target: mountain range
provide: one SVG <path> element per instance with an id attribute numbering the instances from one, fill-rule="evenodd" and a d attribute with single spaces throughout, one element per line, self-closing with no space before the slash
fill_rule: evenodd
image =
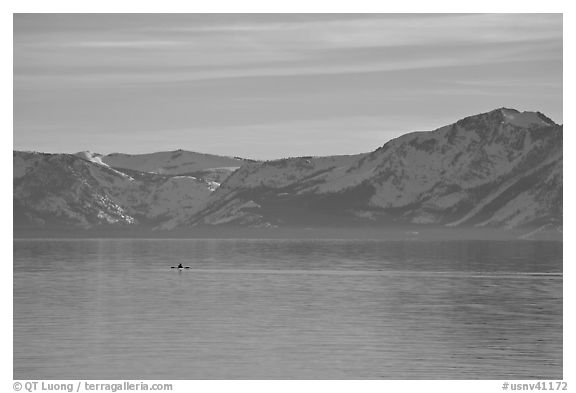
<path id="1" fill-rule="evenodd" d="M 409 133 L 389 141 L 372 152 L 348 156 L 300 157 L 259 161 L 182 151 L 134 155 L 116 153 L 107 155 L 85 152 L 73 154 L 55 154 L 13 151 L 14 231 L 54 231 L 75 229 L 96 230 L 190 231 L 210 227 L 268 228 L 353 227 L 380 228 L 483 228 L 522 229 L 528 234 L 550 231 L 562 232 L 562 127 L 540 112 L 520 112 L 514 109 L 500 108 L 490 112 L 471 116 L 432 131 Z"/>

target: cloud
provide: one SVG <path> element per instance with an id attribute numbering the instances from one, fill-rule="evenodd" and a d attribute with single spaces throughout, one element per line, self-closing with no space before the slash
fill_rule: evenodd
<path id="1" fill-rule="evenodd" d="M 218 79 L 256 77 L 265 78 L 281 76 L 320 75 L 331 75 L 359 73 L 387 72 L 481 65 L 529 61 L 549 60 L 547 53 L 534 47 L 517 45 L 480 48 L 469 48 L 447 53 L 438 54 L 433 51 L 426 51 L 410 56 L 389 56 L 385 53 L 361 59 L 347 58 L 345 53 L 325 59 L 321 56 L 309 61 L 248 62 L 244 64 L 232 64 L 224 66 L 212 66 L 208 64 L 191 64 L 187 66 L 184 60 L 172 67 L 151 62 L 147 65 L 96 67 L 92 65 L 73 69 L 65 68 L 61 72 L 56 68 L 40 70 L 33 68 L 16 69 L 14 78 L 16 87 L 21 88 L 32 85 L 45 86 L 56 85 L 65 86 L 66 81 L 76 86 L 91 86 L 100 87 L 104 84 L 126 83 L 130 84 L 208 80 Z M 554 44 L 546 43 L 545 49 L 554 48 Z M 561 46 L 556 50 L 561 52 Z"/>
<path id="2" fill-rule="evenodd" d="M 238 21 L 218 22 L 219 18 L 212 15 L 213 24 L 199 23 L 197 18 L 186 24 L 182 23 L 182 16 L 170 23 L 169 15 L 162 18 L 160 24 L 152 17 L 140 17 L 138 25 L 116 26 L 100 30 L 80 30 L 74 26 L 67 28 L 65 16 L 59 19 L 60 30 L 38 31 L 15 29 L 14 68 L 17 87 L 35 84 L 65 83 L 86 86 L 92 83 L 148 83 L 243 77 L 331 74 L 423 69 L 516 61 L 535 61 L 549 57 L 544 51 L 556 48 L 556 56 L 561 53 L 562 15 L 520 14 L 416 15 L 369 17 L 352 15 L 336 16 L 323 20 L 301 20 L 295 17 L 280 21 L 252 20 L 247 16 Z M 51 71 L 59 67 L 71 72 L 59 75 Z M 105 15 L 96 15 L 92 23 L 106 19 Z"/>
<path id="3" fill-rule="evenodd" d="M 562 82 L 562 14 L 498 14 L 444 15 L 440 14 L 364 15 L 225 15 L 73 15 L 50 15 L 16 16 L 14 20 L 14 107 L 15 129 L 27 135 L 32 144 L 45 137 L 49 144 L 74 138 L 75 129 L 92 136 L 94 126 L 105 131 L 93 132 L 97 136 L 118 127 L 117 136 L 126 147 L 133 140 L 135 149 L 141 148 L 143 141 L 139 136 L 148 135 L 151 139 L 147 146 L 154 148 L 164 134 L 151 135 L 138 131 L 147 127 L 166 130 L 166 135 L 183 141 L 186 137 L 173 130 L 188 126 L 203 127 L 268 123 L 276 130 L 302 129 L 302 141 L 312 131 L 336 129 L 342 136 L 332 147 L 334 151 L 350 151 L 346 133 L 338 124 L 356 125 L 360 135 L 375 135 L 369 119 L 360 120 L 360 116 L 404 114 L 394 125 L 406 124 L 421 112 L 439 126 L 452 121 L 455 113 L 463 116 L 501 106 L 534 108 L 561 118 Z M 229 141 L 221 139 L 206 147 L 212 149 L 220 144 L 230 152 L 242 143 L 242 135 L 251 136 L 255 145 L 266 128 L 250 127 L 228 132 Z M 332 118 L 336 114 L 353 120 L 327 120 L 322 124 L 305 123 L 309 119 Z M 212 132 L 199 138 L 212 142 L 218 133 Z M 67 126 L 70 132 L 64 135 L 57 129 Z M 387 135 L 364 142 L 368 146 Z M 316 147 L 322 146 L 322 136 L 315 140 Z M 272 149 L 277 140 L 270 139 L 268 148 Z M 301 120 L 284 126 L 281 122 Z M 98 145 L 97 138 L 89 142 Z"/>
<path id="4" fill-rule="evenodd" d="M 150 49 L 170 47 L 178 47 L 185 46 L 186 42 L 170 41 L 148 40 L 139 40 L 123 41 L 119 40 L 115 41 L 99 41 L 95 40 L 93 41 L 66 41 L 56 44 L 52 44 L 53 46 L 61 48 L 76 48 L 83 49 L 81 48 L 98 49 L 112 49 L 116 48 L 125 49 L 138 49 L 145 48 Z"/>
<path id="5" fill-rule="evenodd" d="M 235 23 L 204 25 L 167 25 L 162 27 L 156 26 L 146 31 L 158 33 L 178 39 L 203 39 L 216 43 L 228 40 L 239 42 L 249 39 L 253 46 L 262 46 L 278 45 L 284 49 L 301 50 L 379 46 L 436 45 L 440 43 L 444 45 L 468 43 L 472 44 L 485 43 L 518 42 L 562 38 L 562 18 L 560 14 L 477 14 L 421 15 L 415 14 L 396 18 L 387 15 L 380 18 L 356 16 L 349 16 L 327 20 L 267 22 L 245 21 Z"/>

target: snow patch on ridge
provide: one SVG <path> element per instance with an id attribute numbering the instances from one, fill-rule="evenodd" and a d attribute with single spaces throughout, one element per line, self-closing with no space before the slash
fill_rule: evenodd
<path id="1" fill-rule="evenodd" d="M 536 112 L 520 112 L 516 110 L 503 108 L 502 107 L 501 112 L 504 117 L 504 122 L 515 126 L 525 128 L 529 128 L 532 126 L 547 126 L 554 125 L 542 119 Z"/>
<path id="2" fill-rule="evenodd" d="M 109 167 L 109 165 L 108 165 L 102 161 L 101 157 L 103 156 L 97 153 L 93 153 L 89 151 L 83 151 L 75 154 L 75 156 L 79 157 L 85 160 L 104 166 Z"/>

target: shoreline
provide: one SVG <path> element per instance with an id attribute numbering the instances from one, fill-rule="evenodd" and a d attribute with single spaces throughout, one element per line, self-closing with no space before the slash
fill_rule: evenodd
<path id="1" fill-rule="evenodd" d="M 309 227 L 257 228 L 223 227 L 214 228 L 204 227 L 181 231 L 160 231 L 142 230 L 138 231 L 94 229 L 86 230 L 13 230 L 13 240 L 42 239 L 46 240 L 83 239 L 130 239 L 153 240 L 167 239 L 182 240 L 191 239 L 248 240 L 355 240 L 394 241 L 453 241 L 464 240 L 509 241 L 514 240 L 537 241 L 550 241 L 563 242 L 563 233 L 556 230 L 540 230 L 536 228 L 509 230 L 490 228 L 463 228 L 429 227 L 419 228 L 411 226 L 398 228 L 374 227 L 353 227 L 343 228 Z"/>

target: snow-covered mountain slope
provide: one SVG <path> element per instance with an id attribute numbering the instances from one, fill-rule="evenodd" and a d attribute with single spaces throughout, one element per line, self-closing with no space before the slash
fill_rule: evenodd
<path id="1" fill-rule="evenodd" d="M 100 165 L 109 166 L 109 165 L 103 162 L 102 159 L 103 155 L 102 155 L 98 153 L 94 153 L 89 151 L 83 151 L 75 154 L 75 156 L 79 157 L 86 160 Z"/>
<path id="2" fill-rule="evenodd" d="M 161 174 L 176 175 L 189 174 L 195 172 L 218 168 L 225 169 L 233 171 L 242 165 L 244 161 L 242 159 L 192 152 L 181 150 L 175 151 L 133 155 L 117 153 L 110 154 L 102 157 L 102 161 L 111 167 L 129 169 L 145 172 L 149 172 Z"/>
<path id="3" fill-rule="evenodd" d="M 241 166 L 246 160 L 236 158 L 191 152 L 182 150 L 177 151 L 159 152 L 147 154 L 133 154 L 114 153 L 106 155 L 85 151 L 74 154 L 88 161 L 118 169 L 129 169 L 141 172 L 145 172 L 168 175 L 188 175 L 214 181 L 220 183 L 233 172 Z"/>
<path id="4" fill-rule="evenodd" d="M 471 116 L 434 131 L 410 133 L 388 142 L 373 152 L 349 156 L 304 157 L 258 162 L 179 151 L 139 155 L 112 154 L 107 156 L 86 152 L 74 155 L 13 152 L 14 228 L 90 228 L 107 227 L 177 230 L 203 225 L 239 225 L 257 227 L 284 226 L 363 226 L 430 225 L 518 228 L 532 228 L 532 232 L 541 236 L 540 228 L 562 228 L 562 127 L 538 112 L 523 112 L 502 108 L 487 113 Z"/>
<path id="5" fill-rule="evenodd" d="M 205 209 L 186 221 L 186 225 L 231 223 L 258 226 L 294 224 L 348 224 L 371 223 L 386 225 L 405 224 L 436 224 L 456 226 L 495 226 L 512 228 L 562 222 L 562 127 L 538 112 L 521 112 L 511 109 L 502 108 L 486 113 L 469 117 L 434 131 L 410 133 L 390 141 L 372 153 L 343 157 L 299 158 L 247 164 L 234 173 L 210 198 Z"/>
<path id="6" fill-rule="evenodd" d="M 79 158 L 75 155 L 14 152 L 14 169 L 13 173 L 14 193 L 14 228 L 69 228 L 74 227 L 93 228 L 108 224 L 130 227 L 138 226 L 151 227 L 177 216 L 190 216 L 208 198 L 215 188 L 212 182 L 190 176 L 168 176 L 128 170 L 119 171 L 88 157 Z"/>

